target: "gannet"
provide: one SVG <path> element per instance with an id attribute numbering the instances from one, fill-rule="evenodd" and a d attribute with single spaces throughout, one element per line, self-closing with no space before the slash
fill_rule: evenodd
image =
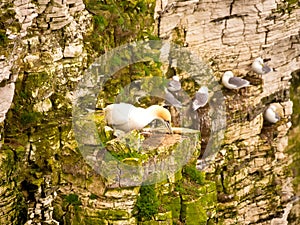
<path id="1" fill-rule="evenodd" d="M 167 89 L 171 92 L 175 92 L 180 90 L 181 88 L 181 84 L 179 80 L 179 77 L 175 75 L 175 76 L 172 77 L 172 80 L 169 81 L 167 85 Z"/>
<path id="2" fill-rule="evenodd" d="M 259 57 L 255 59 L 252 64 L 252 70 L 257 73 L 260 74 L 266 74 L 274 70 L 268 66 L 261 57 Z"/>
<path id="3" fill-rule="evenodd" d="M 223 74 L 222 81 L 222 82 L 225 87 L 229 89 L 239 89 L 245 87 L 250 86 L 250 85 L 249 81 L 246 80 L 239 77 L 234 77 L 233 73 L 231 71 L 227 71 Z"/>
<path id="4" fill-rule="evenodd" d="M 205 106 L 207 104 L 209 95 L 208 92 L 208 88 L 206 86 L 202 86 L 196 93 L 194 99 L 192 103 L 192 107 L 195 112 L 198 108 Z"/>
<path id="5" fill-rule="evenodd" d="M 171 124 L 171 115 L 169 111 L 161 106 L 157 105 L 153 105 L 147 108 L 136 107 L 130 104 L 124 103 L 120 103 L 114 104 L 109 105 L 104 109 L 105 117 L 105 121 L 116 130 L 121 130 L 125 132 L 128 132 L 135 129 L 139 130 L 143 128 L 151 122 L 156 119 L 162 121 L 170 133 L 172 133 Z"/>
<path id="6" fill-rule="evenodd" d="M 272 104 L 265 110 L 264 115 L 264 119 L 271 123 L 277 123 L 281 118 L 283 114 L 283 110 L 281 105 L 278 103 L 274 103 Z"/>

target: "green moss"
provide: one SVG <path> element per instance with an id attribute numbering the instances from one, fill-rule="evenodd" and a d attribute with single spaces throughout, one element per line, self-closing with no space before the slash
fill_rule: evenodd
<path id="1" fill-rule="evenodd" d="M 182 46 L 184 44 L 185 36 L 184 30 L 180 28 L 176 27 L 175 28 L 173 32 L 173 36 L 174 34 L 173 40 L 176 44 L 180 46 L 180 45 Z"/>
<path id="2" fill-rule="evenodd" d="M 217 193 L 215 192 L 207 192 L 201 196 L 200 201 L 202 206 L 206 208 L 210 208 L 214 206 L 215 204 L 216 206 L 217 200 Z"/>
<path id="3" fill-rule="evenodd" d="M 38 73 L 27 73 L 20 77 L 17 81 L 16 88 L 16 93 L 13 102 L 12 107 L 7 116 L 7 126 L 6 131 L 7 135 L 11 135 L 16 136 L 29 132 L 34 128 L 54 118 L 56 122 L 60 118 L 61 114 L 64 115 L 64 118 L 68 118 L 67 110 L 63 110 L 68 107 L 65 107 L 58 111 L 49 111 L 46 118 L 42 113 L 34 111 L 34 105 L 41 100 L 42 96 L 43 96 L 51 90 L 52 92 L 53 82 L 52 84 L 53 77 L 46 72 L 42 72 Z M 71 110 L 69 108 L 69 114 L 71 114 Z"/>
<path id="4" fill-rule="evenodd" d="M 142 138 L 144 138 L 139 132 L 135 130 L 131 132 L 122 137 L 122 139 L 114 139 L 106 142 L 106 146 L 105 147 L 110 153 L 113 157 L 121 161 L 125 159 L 135 159 L 136 162 L 139 163 L 149 158 L 149 154 L 144 154 L 139 151 L 139 141 L 144 139 Z"/>
<path id="5" fill-rule="evenodd" d="M 32 112 L 24 111 L 21 113 L 20 120 L 21 124 L 25 126 L 27 125 L 31 125 L 36 124 L 41 122 L 42 116 L 39 112 Z"/>
<path id="6" fill-rule="evenodd" d="M 162 224 L 160 220 L 159 222 L 157 221 L 142 221 L 144 222 L 139 222 L 139 225 L 158 225 L 163 224 L 163 222 Z"/>
<path id="7" fill-rule="evenodd" d="M 93 19 L 95 26 L 95 27 L 98 31 L 103 32 L 106 27 L 107 27 L 108 23 L 107 19 L 103 16 L 101 15 L 94 15 L 93 17 L 94 21 Z"/>
<path id="8" fill-rule="evenodd" d="M 92 193 L 91 194 L 89 197 L 91 200 L 96 200 L 94 199 L 100 198 L 98 196 Z"/>
<path id="9" fill-rule="evenodd" d="M 0 163 L 2 170 L 1 168 L 0 174 L 3 173 L 10 173 L 15 167 L 16 162 L 14 158 L 14 153 L 8 146 L 4 145 L 5 146 L 2 146 L 0 153 L 1 157 L 1 161 Z"/>
<path id="10" fill-rule="evenodd" d="M 192 182 L 188 182 L 184 180 L 183 181 L 176 184 L 175 191 L 179 192 L 183 199 L 186 200 L 191 200 L 199 198 L 199 197 L 203 195 L 199 189 L 199 185 Z"/>
<path id="11" fill-rule="evenodd" d="M 133 81 L 142 79 L 141 90 L 148 90 L 148 93 L 151 93 L 154 89 L 158 89 L 159 85 L 163 85 L 160 79 L 148 79 L 146 78 L 158 77 L 162 77 L 163 75 L 160 67 L 162 63 L 151 61 L 147 62 L 141 62 L 130 65 L 118 71 L 105 82 L 100 93 L 98 97 L 98 104 L 101 108 L 106 105 L 111 103 L 118 102 L 129 102 L 134 104 L 137 100 L 135 96 L 136 87 L 132 86 L 131 85 Z M 140 102 L 139 106 L 145 107 L 151 104 L 157 104 L 162 102 L 162 98 L 146 95 L 138 100 Z M 152 82 L 157 81 L 157 84 Z"/>
<path id="12" fill-rule="evenodd" d="M 19 221 L 19 224 L 25 224 L 27 220 L 28 207 L 24 200 L 24 196 L 20 193 L 19 192 L 16 196 L 16 202 L 17 200 L 16 209 L 17 214 L 16 216 L 18 217 L 17 221 Z"/>
<path id="13" fill-rule="evenodd" d="M 296 3 L 300 4 L 298 0 L 286 0 L 284 1 L 291 5 L 296 4 L 298 4 Z"/>
<path id="14" fill-rule="evenodd" d="M 93 218 L 85 217 L 83 220 L 83 224 L 86 225 L 104 225 L 108 224 L 107 221 L 103 220 L 105 219 L 99 218 Z"/>
<path id="15" fill-rule="evenodd" d="M 293 100 L 293 105 L 292 124 L 293 124 L 292 128 L 289 133 L 289 139 L 288 152 L 292 155 L 293 161 L 289 167 L 289 171 L 292 171 L 294 179 L 293 183 L 294 183 L 295 190 L 298 194 L 300 191 L 300 142 L 299 138 L 300 128 L 300 95 L 300 72 L 299 70 L 292 73 L 293 80 L 292 78 L 292 83 L 290 91 L 291 97 L 292 102 Z"/>
<path id="16" fill-rule="evenodd" d="M 113 152 L 111 152 L 111 155 L 116 158 L 116 159 L 121 161 L 125 159 L 132 158 L 137 159 L 144 158 L 143 155 L 136 152 L 121 153 L 121 154 Z"/>
<path id="17" fill-rule="evenodd" d="M 166 195 L 162 196 L 161 201 L 161 207 L 162 207 L 167 211 L 171 211 L 172 213 L 172 218 L 174 222 L 180 220 L 181 203 L 181 199 L 179 195 L 174 195 L 168 194 L 170 195 Z"/>
<path id="18" fill-rule="evenodd" d="M 108 210 L 105 218 L 116 220 L 120 220 L 125 218 L 129 218 L 129 215 L 127 211 L 125 210 L 120 210 L 114 209 L 116 210 Z"/>
<path id="19" fill-rule="evenodd" d="M 157 214 L 159 211 L 160 202 L 155 191 L 154 186 L 155 185 L 149 185 L 147 186 L 142 186 L 140 189 L 140 194 L 137 200 L 136 206 L 138 210 L 138 218 L 140 221 L 143 220 L 149 220 L 153 218 L 155 214 Z"/>
<path id="20" fill-rule="evenodd" d="M 3 2 L 0 7 L 0 49 L 1 51 L 1 47 L 7 47 L 9 40 L 6 34 L 6 31 L 8 28 L 14 32 L 14 31 L 17 32 L 20 30 L 20 25 L 18 21 L 16 20 L 11 21 L 13 17 L 14 19 L 15 17 L 15 11 L 13 3 L 11 2 L 5 1 L 7 2 Z"/>
<path id="21" fill-rule="evenodd" d="M 217 197 L 216 186 L 214 182 L 209 181 L 205 179 L 205 173 L 199 171 L 195 169 L 195 165 L 186 165 L 183 169 L 183 179 L 176 184 L 173 195 L 174 195 L 173 200 L 168 201 L 164 199 L 163 203 L 165 208 L 172 211 L 173 219 L 174 224 L 207 224 L 208 219 L 207 213 L 210 212 L 215 211 L 216 206 L 217 202 Z M 175 196 L 179 195 L 181 197 L 179 199 Z M 169 199 L 172 199 L 170 195 Z"/>
<path id="22" fill-rule="evenodd" d="M 1 47 L 5 47 L 7 45 L 8 39 L 4 30 L 0 30 L 0 45 Z"/>
<path id="23" fill-rule="evenodd" d="M 200 201 L 193 201 L 191 202 L 187 202 L 183 203 L 181 219 L 184 223 L 184 224 L 195 225 L 206 225 L 207 223 L 208 218 L 206 212 L 202 206 Z"/>
<path id="24" fill-rule="evenodd" d="M 184 175 L 188 176 L 188 178 L 192 181 L 193 181 L 197 184 L 204 184 L 205 177 L 205 173 L 198 170 L 197 170 L 195 165 L 188 165 L 184 167 L 183 172 Z"/>
<path id="25" fill-rule="evenodd" d="M 290 14 L 294 9 L 299 7 L 300 6 L 300 2 L 297 0 L 283 0 L 280 5 L 279 3 L 276 11 L 276 12 L 284 14 L 286 13 Z"/>
<path id="26" fill-rule="evenodd" d="M 80 200 L 78 195 L 76 194 L 71 194 L 64 196 L 65 203 L 66 202 L 70 204 L 75 206 L 76 205 L 80 205 L 82 204 Z"/>
<path id="27" fill-rule="evenodd" d="M 292 121 L 293 125 L 297 126 L 298 125 L 300 124 L 300 96 L 299 98 L 300 90 L 300 71 L 292 73 L 292 84 L 290 90 L 290 95 L 291 99 L 293 102 L 293 108 Z"/>
<path id="28" fill-rule="evenodd" d="M 5 190 L 1 197 L 5 199 L 7 197 L 11 201 L 1 201 L 1 209 L 9 209 L 9 212 L 6 212 L 7 217 L 4 216 L 0 218 L 0 224 L 6 224 L 13 221 L 8 221 L 7 218 L 14 217 L 12 218 L 19 222 L 16 223 L 20 224 L 24 224 L 27 219 L 27 206 L 23 195 L 17 188 L 21 181 L 20 174 L 22 164 L 18 163 L 15 150 L 5 143 L 0 150 L 0 169 L 1 167 L 0 174 L 1 179 L 0 184 L 1 189 Z"/>
<path id="29" fill-rule="evenodd" d="M 154 20 L 153 16 L 155 4 L 155 0 L 139 0 L 135 1 L 129 0 L 122 0 L 118 1 L 110 0 L 103 1 L 95 0 L 85 0 L 85 5 L 90 12 L 94 14 L 93 21 L 94 28 L 93 33 L 85 38 L 91 43 L 93 50 L 95 50 L 101 54 L 110 49 L 125 43 L 136 40 L 152 38 L 154 33 Z"/>
<path id="30" fill-rule="evenodd" d="M 206 182 L 206 192 L 209 193 L 213 192 L 216 193 L 216 186 L 215 182 L 207 181 Z"/>

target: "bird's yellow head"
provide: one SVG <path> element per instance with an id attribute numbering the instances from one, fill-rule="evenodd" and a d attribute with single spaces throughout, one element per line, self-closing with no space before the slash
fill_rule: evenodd
<path id="1" fill-rule="evenodd" d="M 160 106 L 158 106 L 160 107 L 156 109 L 156 113 L 157 117 L 158 117 L 170 123 L 171 123 L 171 115 L 169 111 L 168 109 L 167 111 L 167 109 Z"/>

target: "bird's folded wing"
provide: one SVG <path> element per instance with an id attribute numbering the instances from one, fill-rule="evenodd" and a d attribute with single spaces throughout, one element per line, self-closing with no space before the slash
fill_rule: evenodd
<path id="1" fill-rule="evenodd" d="M 169 92 L 170 91 L 165 90 L 165 100 L 170 104 L 176 107 L 181 108 L 182 108 L 182 106 L 181 102 L 177 99 L 176 99 L 174 95 Z"/>
<path id="2" fill-rule="evenodd" d="M 194 110 L 199 109 L 197 108 L 202 107 L 207 103 L 208 99 L 208 95 L 204 93 L 202 93 L 196 92 L 195 99 L 193 102 L 193 105 L 192 106 Z"/>
<path id="3" fill-rule="evenodd" d="M 239 77 L 231 77 L 228 81 L 228 83 L 234 85 L 238 87 L 246 85 L 250 84 L 249 83 L 248 81 L 243 79 Z"/>
<path id="4" fill-rule="evenodd" d="M 128 123 L 129 116 L 129 112 L 130 112 L 132 106 L 130 107 L 129 105 L 123 104 L 119 104 L 121 105 L 113 106 L 105 110 L 107 123 L 110 125 L 122 125 L 126 123 Z"/>
<path id="5" fill-rule="evenodd" d="M 177 81 L 173 80 L 172 80 L 168 83 L 167 88 L 168 90 L 172 92 L 177 91 L 179 91 L 181 88 L 181 83 Z"/>
<path id="6" fill-rule="evenodd" d="M 264 73 L 268 73 L 271 72 L 272 69 L 267 65 L 265 63 L 262 68 L 262 70 Z"/>

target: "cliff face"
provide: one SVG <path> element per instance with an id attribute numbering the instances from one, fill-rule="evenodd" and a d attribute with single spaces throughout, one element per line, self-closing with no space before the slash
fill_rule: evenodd
<path id="1" fill-rule="evenodd" d="M 292 207 L 291 199 L 295 194 L 292 187 L 292 175 L 289 168 L 292 158 L 285 150 L 288 144 L 287 133 L 291 125 L 292 104 L 289 93 L 291 73 L 300 69 L 299 5 L 293 1 L 177 1 L 126 1 L 116 3 L 108 1 L 86 11 L 84 3 L 80 0 L 55 1 L 7 0 L 1 2 L 0 47 L 0 164 L 2 181 L 0 185 L 0 224 L 34 224 L 42 221 L 53 224 L 136 224 L 138 220 L 149 219 L 158 223 L 215 224 L 285 224 Z M 198 166 L 205 161 L 206 181 L 203 173 L 195 171 L 194 159 L 182 170 L 160 183 L 147 188 L 114 186 L 114 182 L 105 179 L 86 163 L 78 149 L 72 127 L 72 108 L 73 92 L 94 54 L 90 44 L 101 43 L 93 48 L 102 53 L 123 43 L 141 38 L 151 38 L 157 30 L 159 38 L 172 41 L 194 53 L 206 64 L 212 66 L 214 78 L 219 81 L 224 71 L 233 70 L 237 75 L 244 76 L 253 84 L 246 91 L 237 93 L 222 88 L 226 110 L 227 125 L 224 138 L 213 160 L 199 159 Z M 117 93 L 120 81 L 129 83 L 136 77 L 147 76 L 147 68 L 151 68 L 152 73 L 161 75 L 160 64 L 150 63 L 127 68 L 116 77 L 117 85 L 112 80 L 108 95 L 100 92 L 99 106 L 111 101 L 113 93 Z M 111 149 L 128 164 L 146 162 L 144 158 L 119 143 L 110 143 Z M 195 156 L 207 145 L 209 133 L 203 127 L 211 127 L 208 115 L 202 119 L 202 148 L 193 135 L 181 141 L 195 151 Z M 264 109 L 272 102 L 279 102 L 284 110 L 283 120 L 275 124 L 267 124 L 263 119 Z M 263 77 L 251 72 L 250 65 L 258 55 L 270 59 L 269 64 L 277 70 Z M 184 71 L 174 68 L 187 85 L 189 78 Z M 129 73 L 133 76 L 127 81 L 122 75 Z M 175 65 L 175 59 L 168 55 L 170 64 Z M 139 22 L 141 15 L 149 20 Z M 152 199 L 153 208 L 146 204 Z"/>
<path id="2" fill-rule="evenodd" d="M 292 111 L 292 103 L 289 98 L 290 81 L 292 72 L 299 69 L 299 8 L 296 2 L 268 0 L 264 1 L 159 1 L 157 5 L 157 15 L 159 22 L 159 37 L 169 40 L 180 40 L 184 46 L 195 52 L 214 68 L 215 76 L 219 78 L 227 70 L 233 70 L 237 75 L 244 76 L 253 84 L 246 92 L 237 95 L 227 90 L 223 91 L 227 108 L 227 127 L 223 144 L 213 164 L 206 168 L 212 179 L 216 182 L 219 200 L 218 220 L 225 224 L 286 224 L 291 205 L 286 203 L 294 196 L 290 174 L 288 166 L 291 162 L 291 157 L 285 150 L 288 144 L 287 132 L 291 126 L 290 118 Z M 271 102 L 279 102 L 284 110 L 283 120 L 276 124 L 271 125 L 263 121 L 263 111 Z M 259 76 L 251 71 L 251 62 L 258 56 L 265 58 L 270 58 L 269 65 L 277 69 L 276 71 L 264 76 Z"/>
<path id="3" fill-rule="evenodd" d="M 22 1 L 1 1 L 1 35 L 2 39 L 1 52 L 1 117 L 0 121 L 1 131 L 1 176 L 3 180 L 1 187 L 1 224 L 23 224 L 29 219 L 35 218 L 46 221 L 52 221 L 52 201 L 57 192 L 55 186 L 60 180 L 59 170 L 61 171 L 58 155 L 71 153 L 74 149 L 66 148 L 62 149 L 71 138 L 65 138 L 69 135 L 71 127 L 70 123 L 71 109 L 70 91 L 86 67 L 87 57 L 83 42 L 83 35 L 91 29 L 91 17 L 88 12 L 84 10 L 85 6 L 82 1 Z"/>
<path id="4" fill-rule="evenodd" d="M 291 165 L 292 171 L 295 178 L 293 184 L 294 182 L 294 189 L 297 196 L 299 196 L 300 187 L 299 182 L 299 165 L 300 159 L 299 148 L 299 144 L 300 142 L 298 137 L 299 133 L 299 127 L 300 123 L 299 118 L 299 102 L 300 104 L 299 97 L 299 71 L 296 71 L 293 75 L 293 80 L 291 88 L 291 99 L 293 100 L 294 106 L 294 110 L 292 118 L 293 127 L 289 133 L 289 146 L 288 148 L 291 153 L 293 157 L 293 161 Z M 299 220 L 300 210 L 300 203 L 298 200 L 293 207 L 289 216 L 291 224 L 296 224 L 300 222 Z"/>

